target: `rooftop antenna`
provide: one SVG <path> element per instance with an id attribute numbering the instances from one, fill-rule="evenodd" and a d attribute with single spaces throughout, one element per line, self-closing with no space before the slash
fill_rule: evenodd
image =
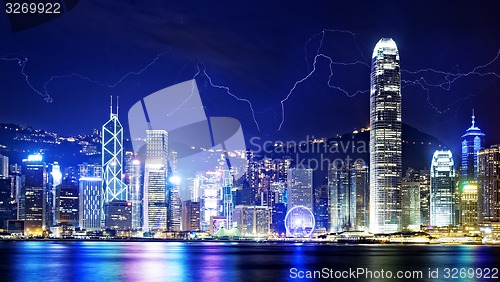
<path id="1" fill-rule="evenodd" d="M 116 109 L 116 116 L 118 117 L 119 102 L 119 96 L 117 96 Z"/>
<path id="2" fill-rule="evenodd" d="M 112 117 L 113 113 L 112 108 L 113 104 L 112 95 L 110 95 L 110 117 Z"/>
<path id="3" fill-rule="evenodd" d="M 475 118 L 474 109 L 472 109 L 472 127 L 475 127 Z"/>

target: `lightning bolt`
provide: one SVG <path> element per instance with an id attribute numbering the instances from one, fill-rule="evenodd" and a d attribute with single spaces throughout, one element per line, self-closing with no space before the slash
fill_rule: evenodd
<path id="1" fill-rule="evenodd" d="M 15 57 L 11 58 L 5 57 L 0 58 L 1 61 L 15 61 L 20 67 L 21 74 L 23 75 L 28 86 L 36 93 L 42 96 L 47 103 L 51 103 L 53 100 L 48 90 L 48 86 L 55 81 L 61 79 L 76 78 L 87 81 L 90 83 L 98 85 L 103 87 L 114 88 L 121 83 L 130 76 L 135 75 L 140 75 L 143 73 L 159 60 L 161 57 L 166 55 L 172 48 L 162 53 L 157 54 L 150 62 L 140 69 L 136 71 L 131 71 L 125 74 L 119 78 L 116 82 L 112 83 L 106 83 L 95 80 L 83 75 L 76 73 L 67 74 L 63 75 L 55 75 L 50 77 L 43 85 L 43 90 L 41 91 L 34 87 L 30 80 L 29 75 L 25 71 L 26 66 L 29 58 L 23 57 L 24 58 Z"/>
<path id="2" fill-rule="evenodd" d="M 251 102 L 251 101 L 245 98 L 241 98 L 231 92 L 230 88 L 226 86 L 222 85 L 215 84 L 212 79 L 207 73 L 205 64 L 200 61 L 199 60 L 196 66 L 197 70 L 197 71 L 195 75 L 193 77 L 194 79 L 202 77 L 206 77 L 207 80 L 211 87 L 224 90 L 228 95 L 239 101 L 247 103 L 251 111 L 253 120 L 256 126 L 260 133 L 260 127 L 258 123 L 256 118 L 255 111 Z"/>
<path id="3" fill-rule="evenodd" d="M 138 71 L 131 71 L 125 74 L 121 77 L 114 83 L 105 83 L 95 80 L 83 75 L 75 73 L 64 75 L 60 75 L 52 76 L 49 80 L 45 82 L 43 87 L 45 92 L 48 96 L 47 86 L 54 81 L 58 79 L 71 78 L 75 77 L 103 87 L 114 88 L 121 83 L 131 75 L 140 75 L 150 68 L 154 64 L 162 57 L 166 55 L 171 49 L 170 50 L 157 54 L 151 61 Z"/>
<path id="4" fill-rule="evenodd" d="M 357 95 L 369 92 L 369 89 L 357 90 L 353 92 L 345 89 L 334 83 L 334 66 L 350 66 L 359 65 L 370 68 L 369 60 L 364 55 L 359 46 L 355 33 L 345 30 L 324 29 L 320 32 L 315 34 L 306 41 L 304 45 L 305 60 L 307 67 L 307 71 L 305 75 L 294 82 L 284 97 L 280 102 L 281 110 L 281 121 L 278 127 L 277 131 L 281 130 L 285 121 L 285 104 L 301 84 L 313 77 L 320 70 L 318 64 L 319 60 L 325 60 L 328 64 L 328 77 L 326 84 L 329 88 L 340 92 L 348 97 L 353 97 Z M 402 88 L 410 86 L 415 86 L 420 88 L 426 92 L 427 100 L 428 104 L 437 112 L 441 114 L 444 113 L 450 109 L 441 110 L 431 102 L 431 89 L 438 89 L 450 91 L 453 84 L 459 80 L 472 76 L 478 76 L 482 77 L 489 76 L 500 78 L 499 73 L 492 71 L 483 71 L 484 69 L 498 61 L 500 57 L 500 48 L 495 57 L 486 63 L 475 67 L 471 70 L 467 72 L 449 72 L 428 68 L 415 71 L 400 69 L 405 78 L 401 80 Z M 78 78 L 103 87 L 113 88 L 121 83 L 131 75 L 140 75 L 153 65 L 163 56 L 169 52 L 172 48 L 170 50 L 156 55 L 155 58 L 138 71 L 132 71 L 125 74 L 113 83 L 106 83 L 92 79 L 90 77 L 75 73 L 51 76 L 43 85 L 43 90 L 37 89 L 30 80 L 30 78 L 25 69 L 29 59 L 25 57 L 6 57 L 0 58 L 1 61 L 10 61 L 17 62 L 28 86 L 36 93 L 43 97 L 47 103 L 53 102 L 48 89 L 49 85 L 59 79 Z M 336 61 L 325 51 L 326 47 L 325 40 L 329 34 L 346 34 L 351 37 L 358 53 L 360 59 L 347 62 L 340 62 Z M 231 91 L 229 87 L 216 83 L 208 73 L 207 68 L 204 63 L 199 60 L 196 64 L 196 72 L 193 76 L 194 79 L 199 79 L 205 77 L 211 87 L 222 90 L 231 97 L 248 105 L 251 112 L 253 121 L 260 132 L 260 127 L 256 117 L 256 112 L 252 103 L 249 99 L 240 97 Z M 312 63 L 309 58 L 309 48 L 314 41 L 320 39 L 314 51 Z M 432 76 L 442 76 L 441 82 L 436 83 L 431 83 L 427 77 Z M 411 79 L 405 76 L 419 76 L 419 78 Z M 185 104 L 186 101 L 173 111 L 176 111 Z M 182 68 L 180 72 L 184 70 L 189 63 Z"/>
<path id="5" fill-rule="evenodd" d="M 500 57 L 500 48 L 495 57 L 485 64 L 474 67 L 471 71 L 465 72 L 458 72 L 454 73 L 430 68 L 423 69 L 415 71 L 411 71 L 402 69 L 401 72 L 410 75 L 421 75 L 420 77 L 414 80 L 406 79 L 401 80 L 403 88 L 407 86 L 415 86 L 419 87 L 426 92 L 426 96 L 427 102 L 437 113 L 442 114 L 450 110 L 449 106 L 446 110 L 441 110 L 432 103 L 430 99 L 430 88 L 441 89 L 447 91 L 451 90 L 453 84 L 460 79 L 466 78 L 470 76 L 478 76 L 483 77 L 488 76 L 492 76 L 496 78 L 500 78 L 498 73 L 490 71 L 483 72 L 481 70 L 495 63 Z M 439 75 L 444 77 L 440 83 L 431 83 L 427 81 L 423 75 L 428 74 L 433 75 Z M 483 91 L 485 87 L 482 87 L 478 93 Z"/>
<path id="6" fill-rule="evenodd" d="M 29 59 L 25 57 L 21 58 L 17 57 L 12 58 L 6 57 L 2 57 L 1 59 L 0 57 L 0 61 L 15 61 L 20 67 L 21 74 L 23 75 L 28 86 L 35 92 L 43 97 L 44 97 L 45 102 L 50 103 L 54 100 L 52 98 L 46 91 L 43 93 L 35 88 L 32 84 L 29 78 L 28 74 L 26 74 L 25 70 L 28 60 Z"/>
<path id="7" fill-rule="evenodd" d="M 277 130 L 280 131 L 285 121 L 285 103 L 300 84 L 309 79 L 317 70 L 317 66 L 318 58 L 326 59 L 329 63 L 328 65 L 329 75 L 327 82 L 328 87 L 339 91 L 349 97 L 353 97 L 359 94 L 366 93 L 370 90 L 358 90 L 352 93 L 336 85 L 332 84 L 332 79 L 334 76 L 333 66 L 338 65 L 346 66 L 361 65 L 368 67 L 370 67 L 365 56 L 364 56 L 357 43 L 356 37 L 354 33 L 346 30 L 323 29 L 321 32 L 314 35 L 306 42 L 304 47 L 305 55 L 305 60 L 308 67 L 308 73 L 302 78 L 296 81 L 288 92 L 285 98 L 280 101 L 281 105 L 281 122 Z M 355 45 L 359 54 L 363 60 L 359 60 L 351 62 L 336 62 L 329 56 L 323 52 L 322 52 L 324 40 L 329 33 L 346 33 L 352 36 Z M 312 70 L 310 70 L 310 64 L 307 57 L 308 51 L 307 47 L 316 37 L 321 37 L 313 59 Z"/>

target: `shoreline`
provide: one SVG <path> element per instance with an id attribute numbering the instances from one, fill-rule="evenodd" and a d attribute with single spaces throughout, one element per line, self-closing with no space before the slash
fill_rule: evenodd
<path id="1" fill-rule="evenodd" d="M 179 243 L 215 243 L 264 244 L 305 244 L 349 246 L 373 245 L 386 246 L 427 246 L 431 245 L 450 246 L 500 246 L 500 244 L 486 244 L 481 242 L 465 243 L 461 242 L 439 243 L 428 243 L 398 242 L 344 242 L 324 241 L 302 240 L 223 240 L 215 239 L 192 240 L 172 239 L 138 238 L 122 238 L 100 239 L 88 239 L 70 238 L 66 239 L 56 238 L 30 238 L 28 239 L 0 239 L 0 242 L 156 242 Z"/>

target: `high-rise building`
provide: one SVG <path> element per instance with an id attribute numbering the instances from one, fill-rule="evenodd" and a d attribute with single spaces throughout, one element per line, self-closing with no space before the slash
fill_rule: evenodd
<path id="1" fill-rule="evenodd" d="M 132 204 L 132 229 L 137 230 L 142 228 L 142 200 L 143 196 L 142 175 L 141 162 L 137 159 L 133 159 L 128 166 L 128 171 L 127 173 L 129 190 L 129 197 Z"/>
<path id="2" fill-rule="evenodd" d="M 181 231 L 182 203 L 180 197 L 179 185 L 171 183 L 170 188 L 168 194 L 168 205 L 167 210 L 168 214 L 167 219 L 168 217 L 168 227 L 167 225 L 169 231 Z"/>
<path id="3" fill-rule="evenodd" d="M 461 216 L 461 222 L 463 226 L 472 227 L 477 227 L 479 222 L 478 200 L 478 187 L 477 182 L 471 181 L 466 184 L 463 184 L 461 194 L 460 204 Z"/>
<path id="4" fill-rule="evenodd" d="M 201 230 L 200 225 L 200 204 L 199 202 L 195 202 L 191 200 L 187 200 L 189 201 L 184 201 L 182 204 L 182 221 L 181 230 L 184 231 L 199 231 Z"/>
<path id="5" fill-rule="evenodd" d="M 335 232 L 352 229 L 356 221 L 356 194 L 355 187 L 351 181 L 351 169 L 348 167 L 343 167 L 339 168 L 335 167 L 330 167 L 328 174 L 329 206 L 330 232 Z"/>
<path id="6" fill-rule="evenodd" d="M 0 154 L 0 177 L 8 177 L 9 175 L 9 158 Z"/>
<path id="7" fill-rule="evenodd" d="M 355 194 L 355 224 L 356 230 L 368 230 L 369 226 L 370 197 L 369 176 L 369 169 L 366 163 L 357 161 L 353 165 L 351 176 L 351 182 L 353 186 L 353 191 Z"/>
<path id="8" fill-rule="evenodd" d="M 81 229 L 92 230 L 101 230 L 102 210 L 104 195 L 102 173 L 102 165 L 97 165 L 84 163 L 79 165 L 79 178 L 78 182 L 79 188 L 79 226 Z"/>
<path id="9" fill-rule="evenodd" d="M 47 227 L 46 224 L 46 208 L 47 204 L 46 200 L 47 190 L 47 178 L 46 165 L 41 155 L 30 155 L 27 160 L 24 160 L 25 170 L 25 176 L 24 189 L 25 197 L 25 212 L 24 221 L 25 233 L 35 235 L 40 237 Z"/>
<path id="10" fill-rule="evenodd" d="M 269 233 L 270 229 L 270 221 L 269 223 L 270 215 L 270 209 L 266 206 L 255 206 L 237 205 L 234 209 L 233 216 L 232 220 L 238 229 L 243 235 L 260 236 L 265 236 Z"/>
<path id="11" fill-rule="evenodd" d="M 143 231 L 150 231 L 167 230 L 167 190 L 168 134 L 165 130 L 147 130 L 145 171 L 144 178 L 143 211 Z"/>
<path id="12" fill-rule="evenodd" d="M 454 224 L 454 210 L 455 174 L 454 162 L 451 151 L 445 151 L 437 150 L 433 155 L 430 173 L 431 178 L 430 183 L 431 183 L 430 194 L 430 224 L 434 226 L 446 226 Z"/>
<path id="13" fill-rule="evenodd" d="M 77 184 L 71 184 L 61 184 L 56 187 L 56 195 L 55 199 L 56 205 L 55 204 L 57 222 L 64 225 L 68 225 L 77 226 L 79 222 L 79 188 Z"/>
<path id="14" fill-rule="evenodd" d="M 500 222 L 500 145 L 494 145 L 489 148 L 479 151 L 478 156 L 478 178 L 479 200 L 479 222 Z"/>
<path id="15" fill-rule="evenodd" d="M 313 173 L 312 169 L 298 168 L 292 168 L 288 170 L 287 177 L 287 185 L 288 203 L 287 207 L 288 213 L 291 213 L 290 217 L 285 220 L 289 222 L 296 222 L 300 221 L 307 228 L 314 228 L 314 218 L 311 218 L 309 212 L 313 213 L 313 195 Z M 287 236 L 293 233 L 291 232 L 287 232 Z M 292 213 L 290 212 L 294 209 L 296 210 Z"/>
<path id="16" fill-rule="evenodd" d="M 110 202 L 108 207 L 108 211 L 109 215 L 106 219 L 106 226 L 111 229 L 122 231 L 127 231 L 131 230 L 132 226 L 132 203 L 128 201 L 113 200 L 115 201 Z"/>
<path id="17" fill-rule="evenodd" d="M 210 228 L 211 220 L 209 218 L 219 216 L 222 209 L 223 202 L 222 201 L 222 181 L 220 173 L 216 171 L 210 171 L 203 174 L 201 173 L 197 174 L 195 181 L 195 187 L 198 187 L 199 191 L 200 199 L 200 229 L 207 232 Z"/>
<path id="18" fill-rule="evenodd" d="M 101 139 L 102 137 L 102 162 L 104 185 L 104 205 L 114 200 L 128 200 L 128 192 L 127 186 L 122 182 L 123 166 L 123 128 L 118 118 L 118 104 L 116 108 L 116 113 L 113 113 L 112 101 L 111 99 L 110 115 L 110 119 L 103 125 Z"/>
<path id="19" fill-rule="evenodd" d="M 381 38 L 375 46 L 372 57 L 370 100 L 370 230 L 375 233 L 393 232 L 401 230 L 401 200 L 400 185 L 402 174 L 402 130 L 401 107 L 400 66 L 399 53 L 395 42 L 390 38 Z"/>
<path id="20" fill-rule="evenodd" d="M 313 188 L 312 169 L 292 168 L 288 170 L 287 180 L 288 198 L 288 210 L 289 210 L 297 206 L 304 206 L 313 212 Z"/>
<path id="21" fill-rule="evenodd" d="M 8 227 L 7 220 L 16 220 L 16 210 L 15 195 L 12 188 L 13 182 L 11 177 L 6 177 L 0 176 L 0 229 L 6 230 Z"/>
<path id="22" fill-rule="evenodd" d="M 426 226 L 430 225 L 430 170 L 420 170 L 419 174 L 417 179 L 411 180 L 413 181 L 418 180 L 420 184 L 420 209 L 421 219 L 420 221 L 422 225 Z M 457 220 L 454 221 L 457 222 Z"/>
<path id="23" fill-rule="evenodd" d="M 466 133 L 462 137 L 462 151 L 461 174 L 461 180 L 462 186 L 472 181 L 477 181 L 478 161 L 478 153 L 482 146 L 484 135 L 480 129 L 476 126 L 475 121 L 475 116 L 473 110 L 472 117 L 472 122 L 471 127 L 467 129 Z"/>
<path id="24" fill-rule="evenodd" d="M 421 201 L 420 194 L 420 182 L 409 182 L 403 181 L 401 184 L 402 211 L 402 230 L 408 230 L 419 231 L 421 222 L 421 210 L 420 205 Z"/>
<path id="25" fill-rule="evenodd" d="M 222 170 L 222 185 L 223 207 L 223 214 L 226 218 L 226 224 L 225 228 L 228 230 L 232 228 L 232 213 L 234 208 L 233 203 L 233 194 L 232 190 L 233 186 L 233 180 L 229 170 Z"/>
<path id="26" fill-rule="evenodd" d="M 314 209 L 313 213 L 315 218 L 316 224 L 315 229 L 323 228 L 328 231 L 329 225 L 329 187 L 327 183 L 322 185 L 318 185 L 313 188 L 314 192 Z M 273 213 L 275 210 L 273 207 Z"/>

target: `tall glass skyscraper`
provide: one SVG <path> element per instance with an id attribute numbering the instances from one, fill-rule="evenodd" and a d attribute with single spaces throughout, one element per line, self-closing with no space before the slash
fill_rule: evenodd
<path id="1" fill-rule="evenodd" d="M 328 174 L 329 207 L 330 225 L 330 232 L 337 232 L 351 229 L 356 224 L 356 187 L 353 185 L 351 177 L 351 171 L 350 167 L 344 167 L 338 168 L 334 166 L 329 169 Z"/>
<path id="2" fill-rule="evenodd" d="M 436 150 L 433 156 L 431 164 L 431 179 L 430 202 L 430 224 L 433 226 L 447 226 L 455 223 L 454 220 L 454 202 L 455 180 L 455 172 L 454 163 L 451 151 L 444 151 Z"/>
<path id="3" fill-rule="evenodd" d="M 466 184 L 473 181 L 477 181 L 478 161 L 478 153 L 482 146 L 482 142 L 485 134 L 475 125 L 475 116 L 473 110 L 472 117 L 472 122 L 471 127 L 467 129 L 466 133 L 462 137 L 462 152 L 461 175 L 462 185 Z"/>
<path id="4" fill-rule="evenodd" d="M 118 104 L 116 109 L 116 113 L 113 113 L 112 101 L 111 99 L 110 118 L 102 127 L 102 161 L 104 184 L 104 205 L 114 200 L 128 200 L 127 187 L 122 181 L 123 168 L 123 128 L 118 118 Z"/>
<path id="5" fill-rule="evenodd" d="M 84 163 L 79 165 L 79 225 L 80 228 L 88 230 L 100 230 L 101 228 L 103 198 L 103 191 L 102 166 L 93 164 Z"/>
<path id="6" fill-rule="evenodd" d="M 479 151 L 478 156 L 478 173 L 479 205 L 479 218 L 480 222 L 489 221 L 495 222 L 496 221 L 500 221 L 500 145 L 494 145 L 489 148 Z"/>
<path id="7" fill-rule="evenodd" d="M 299 206 L 303 206 L 307 208 L 312 211 L 313 209 L 313 186 L 312 169 L 305 169 L 293 168 L 288 170 L 287 182 L 288 184 L 288 211 L 294 207 Z"/>
<path id="8" fill-rule="evenodd" d="M 167 230 L 167 181 L 168 135 L 165 130 L 147 130 L 147 153 L 145 165 L 144 187 L 143 204 L 143 231 Z"/>
<path id="9" fill-rule="evenodd" d="M 46 209 L 47 205 L 46 201 L 47 191 L 47 177 L 46 164 L 43 160 L 41 155 L 30 155 L 27 160 L 23 160 L 25 167 L 25 180 L 24 184 L 25 202 L 25 234 L 41 235 L 43 231 L 47 228 L 46 223 Z"/>
<path id="10" fill-rule="evenodd" d="M 399 53 L 395 42 L 390 38 L 381 38 L 373 50 L 372 61 L 370 99 L 370 206 L 370 230 L 375 233 L 395 232 L 401 230 L 401 195 L 400 186 L 402 170 L 402 131 L 401 108 L 400 69 Z"/>

